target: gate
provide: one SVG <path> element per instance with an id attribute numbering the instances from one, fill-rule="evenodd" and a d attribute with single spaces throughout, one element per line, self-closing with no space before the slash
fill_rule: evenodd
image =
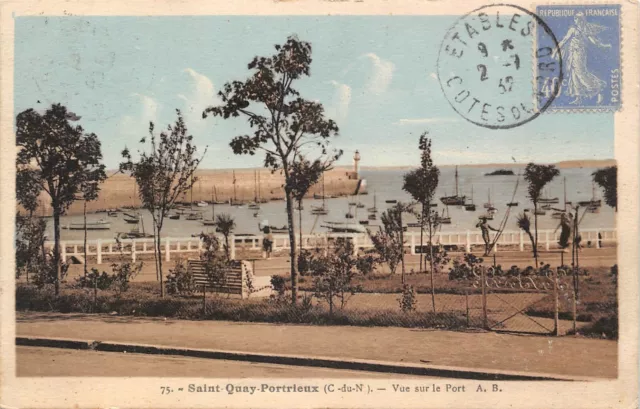
<path id="1" fill-rule="evenodd" d="M 519 274 L 515 275 L 503 272 L 497 274 L 494 268 L 480 267 L 480 273 L 474 278 L 473 287 L 482 291 L 482 311 L 483 327 L 491 331 L 541 335 L 557 335 L 564 334 L 572 325 L 571 321 L 559 320 L 560 300 L 563 307 L 573 304 L 575 310 L 575 302 L 571 302 L 574 293 L 570 278 L 564 269 L 549 269 L 541 274 Z"/>

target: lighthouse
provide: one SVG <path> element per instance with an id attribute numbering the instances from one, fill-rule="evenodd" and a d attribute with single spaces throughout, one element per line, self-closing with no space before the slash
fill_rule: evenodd
<path id="1" fill-rule="evenodd" d="M 353 158 L 354 170 L 353 169 L 354 175 L 354 179 L 358 179 L 359 177 L 359 162 L 361 158 L 360 154 L 358 150 L 356 150 Z"/>

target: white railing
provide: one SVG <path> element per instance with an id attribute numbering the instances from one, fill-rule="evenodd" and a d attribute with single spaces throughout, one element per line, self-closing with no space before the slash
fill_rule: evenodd
<path id="1" fill-rule="evenodd" d="M 139 255 L 154 254 L 153 238 L 143 238 L 139 239 L 121 239 L 122 251 L 117 248 L 116 239 L 87 240 L 87 256 L 95 256 L 98 264 L 102 264 L 104 256 L 129 255 L 134 262 Z M 354 244 L 354 250 L 373 248 L 370 237 L 364 233 L 323 233 L 325 234 L 302 235 L 302 247 L 306 249 L 328 249 L 334 240 L 341 237 L 351 240 Z M 481 233 L 477 231 L 466 231 L 462 232 L 440 232 L 435 234 L 434 243 L 458 248 L 469 253 L 473 245 L 484 245 Z M 160 242 L 165 260 L 170 262 L 172 254 L 201 252 L 204 244 L 199 237 L 163 237 Z M 262 252 L 263 234 L 257 235 L 231 235 L 229 239 L 231 259 L 235 259 L 237 250 Z M 582 244 L 586 245 L 590 242 L 593 248 L 600 248 L 602 243 L 611 243 L 617 241 L 616 229 L 584 229 L 580 231 L 582 238 Z M 523 231 L 504 231 L 492 250 L 497 253 L 501 246 L 517 247 L 519 251 L 524 251 L 525 245 L 531 244 Z M 64 262 L 71 256 L 83 261 L 83 240 L 62 240 L 61 245 L 61 257 Z M 538 230 L 538 244 L 548 250 L 557 244 L 560 232 L 552 230 Z M 404 232 L 405 247 L 410 249 L 411 254 L 415 254 L 420 242 L 420 231 Z M 274 235 L 273 251 L 289 250 L 289 238 L 287 234 Z M 44 244 L 48 248 L 53 248 L 53 242 L 49 241 Z M 224 242 L 223 236 L 218 236 L 221 247 Z M 427 235 L 423 237 L 425 244 Z"/>

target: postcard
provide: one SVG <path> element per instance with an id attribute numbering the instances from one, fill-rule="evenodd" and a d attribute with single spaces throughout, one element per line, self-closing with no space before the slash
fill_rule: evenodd
<path id="1" fill-rule="evenodd" d="M 411 408 L 622 408 L 638 406 L 638 238 L 639 94 L 637 2 L 579 2 L 385 1 L 381 0 L 224 2 L 220 1 L 50 2 L 4 2 L 1 6 L 1 120 L 2 230 L 0 406 L 10 408 L 406 407 Z"/>

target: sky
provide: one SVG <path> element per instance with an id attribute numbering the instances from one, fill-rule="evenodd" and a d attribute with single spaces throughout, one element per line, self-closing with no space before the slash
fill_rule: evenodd
<path id="1" fill-rule="evenodd" d="M 436 62 L 441 40 L 456 18 L 451 16 L 293 16 L 83 17 L 78 16 L 15 18 L 15 114 L 29 108 L 44 110 L 53 103 L 61 103 L 82 117 L 79 122 L 87 132 L 96 133 L 102 142 L 104 162 L 111 170 L 121 161 L 120 151 L 126 146 L 135 150 L 141 137 L 147 134 L 150 120 L 163 129 L 176 119 L 175 109 L 180 109 L 200 151 L 207 147 L 202 168 L 238 168 L 262 166 L 262 156 L 235 156 L 228 144 L 232 137 L 251 131 L 244 119 L 201 118 L 205 107 L 220 104 L 217 93 L 227 81 L 246 79 L 251 73 L 246 67 L 254 56 L 271 56 L 275 51 L 273 45 L 284 43 L 290 34 L 312 44 L 311 75 L 295 85 L 305 99 L 321 101 L 328 116 L 336 121 L 341 131 L 332 145 L 346 152 L 338 164 L 350 164 L 355 150 L 360 150 L 362 166 L 405 166 L 419 163 L 418 136 L 428 130 L 433 141 L 434 161 L 442 165 L 492 163 L 525 162 L 551 162 L 576 159 L 606 159 L 614 157 L 613 115 L 588 113 L 546 113 L 526 124 L 509 130 L 492 130 L 469 123 L 453 110 L 442 93 L 437 77 Z"/>

